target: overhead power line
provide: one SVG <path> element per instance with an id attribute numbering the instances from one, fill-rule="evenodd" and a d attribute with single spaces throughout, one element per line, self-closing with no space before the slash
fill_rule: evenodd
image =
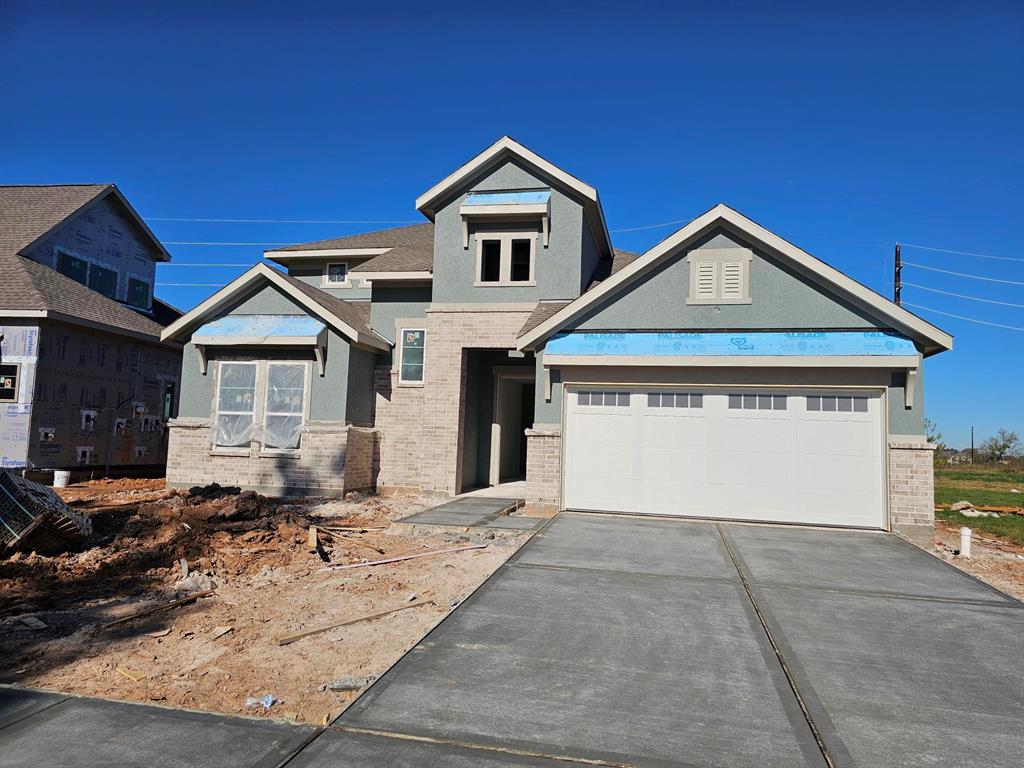
<path id="1" fill-rule="evenodd" d="M 951 271 L 919 264 L 903 260 L 903 266 L 912 266 L 927 270 L 956 276 L 965 278 L 1012 285 L 1024 286 L 1024 282 L 1000 279 Z"/>
<path id="2" fill-rule="evenodd" d="M 990 322 L 947 312 L 907 302 L 903 302 L 903 306 L 908 306 L 945 316 L 988 326 L 1017 331 L 1024 331 L 1024 327 L 1013 326 Z"/>
<path id="3" fill-rule="evenodd" d="M 224 287 L 224 283 L 164 283 L 160 282 L 157 287 L 216 287 L 220 288 Z"/>
<path id="4" fill-rule="evenodd" d="M 187 246 L 245 246 L 249 247 L 258 246 L 272 246 L 291 245 L 294 243 L 286 242 L 209 242 L 187 241 L 162 241 L 164 245 Z"/>
<path id="5" fill-rule="evenodd" d="M 177 262 L 158 262 L 158 265 L 163 266 L 175 266 L 179 267 L 183 266 L 188 267 L 245 267 L 252 266 L 255 262 L 227 263 L 199 263 Z"/>
<path id="6" fill-rule="evenodd" d="M 175 217 L 143 217 L 148 221 L 200 222 L 205 223 L 248 223 L 271 224 L 353 224 L 357 225 L 368 224 L 416 224 L 425 222 L 412 220 L 290 220 L 268 219 L 243 219 L 221 218 L 197 218 Z"/>
<path id="7" fill-rule="evenodd" d="M 929 251 L 951 254 L 998 260 L 1017 262 L 1024 262 L 1024 258 L 997 256 L 970 252 L 966 252 L 926 246 L 910 244 L 901 242 L 901 245 L 906 248 L 912 248 Z"/>
<path id="8" fill-rule="evenodd" d="M 937 293 L 964 299 L 988 303 L 1019 308 L 1024 308 L 1024 304 L 1019 304 L 1008 302 L 989 299 L 961 294 L 928 287 L 909 282 L 904 281 L 902 286 L 908 286 L 931 292 Z"/>

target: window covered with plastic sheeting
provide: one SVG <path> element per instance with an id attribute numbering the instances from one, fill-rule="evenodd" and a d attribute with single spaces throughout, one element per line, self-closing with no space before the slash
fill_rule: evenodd
<path id="1" fill-rule="evenodd" d="M 247 446 L 252 438 L 255 425 L 255 394 L 257 371 L 257 364 L 246 362 L 221 362 L 219 366 L 219 375 L 217 399 L 217 414 L 214 428 L 213 441 L 215 446 L 232 447 Z"/>
<path id="2" fill-rule="evenodd" d="M 266 447 L 281 449 L 293 449 L 299 446 L 300 434 L 303 423 L 306 364 L 276 364 L 272 363 L 267 365 L 267 384 L 263 442 Z"/>

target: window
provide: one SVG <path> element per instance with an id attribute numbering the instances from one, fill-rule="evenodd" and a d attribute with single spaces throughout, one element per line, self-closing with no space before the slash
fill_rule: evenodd
<path id="1" fill-rule="evenodd" d="M 423 382 L 425 341 L 425 329 L 402 329 L 401 334 L 401 343 L 399 373 L 399 381 L 405 383 L 418 383 Z"/>
<path id="2" fill-rule="evenodd" d="M 88 262 L 63 251 L 57 251 L 57 271 L 66 276 L 84 285 L 88 284 Z"/>
<path id="3" fill-rule="evenodd" d="M 752 251 L 744 248 L 728 248 L 726 249 L 696 249 L 690 252 L 688 259 L 690 267 L 690 287 L 688 304 L 736 304 L 751 303 L 749 288 L 749 265 L 752 258 Z"/>
<path id="4" fill-rule="evenodd" d="M 150 307 L 150 292 L 149 284 L 142 280 L 132 277 L 128 277 L 127 303 L 134 307 L 146 309 Z"/>
<path id="5" fill-rule="evenodd" d="M 728 394 L 728 408 L 735 410 L 771 410 L 780 411 L 787 410 L 787 397 L 783 395 L 761 394 Z"/>
<path id="6" fill-rule="evenodd" d="M 110 298 L 116 299 L 118 279 L 118 273 L 114 270 L 109 269 L 98 265 L 92 264 L 89 272 L 88 287 Z"/>
<path id="7" fill-rule="evenodd" d="M 4 364 L 0 365 L 0 402 L 18 402 L 19 394 L 20 364 L 15 363 L 13 364 Z"/>
<path id="8" fill-rule="evenodd" d="M 38 427 L 39 443 L 50 443 L 54 442 L 56 434 L 56 427 Z"/>
<path id="9" fill-rule="evenodd" d="M 305 377 L 307 365 L 303 364 L 285 364 L 269 363 L 267 367 L 267 384 L 264 431 L 264 445 L 269 448 L 286 449 L 298 448 L 301 429 L 303 422 Z"/>
<path id="10" fill-rule="evenodd" d="M 698 393 L 654 392 L 648 392 L 648 407 L 655 408 L 703 408 L 703 395 Z"/>
<path id="11" fill-rule="evenodd" d="M 854 412 L 867 413 L 867 396 L 821 395 L 823 396 L 807 396 L 806 401 L 807 411 L 824 412 Z"/>
<path id="12" fill-rule="evenodd" d="M 577 401 L 580 406 L 599 406 L 628 407 L 630 404 L 630 392 L 601 391 L 580 391 L 577 395 Z"/>
<path id="13" fill-rule="evenodd" d="M 347 276 L 348 270 L 348 264 L 343 262 L 341 263 L 331 263 L 326 265 L 322 282 L 324 286 L 347 286 L 349 281 Z"/>
<path id="14" fill-rule="evenodd" d="M 214 445 L 228 447 L 247 446 L 252 438 L 254 423 L 255 394 L 257 367 L 256 362 L 222 362 L 219 366 L 219 375 L 217 399 L 217 412 L 214 430 Z"/>
<path id="15" fill-rule="evenodd" d="M 81 431 L 88 433 L 94 432 L 97 419 L 97 412 L 94 410 L 83 410 L 80 412 L 81 422 Z"/>
<path id="16" fill-rule="evenodd" d="M 93 462 L 94 454 L 94 446 L 77 446 L 76 449 L 77 462 L 80 464 L 88 464 Z"/>
<path id="17" fill-rule="evenodd" d="M 535 285 L 534 268 L 535 264 L 536 234 L 523 232 L 515 233 L 481 233 L 477 235 L 477 285 Z"/>

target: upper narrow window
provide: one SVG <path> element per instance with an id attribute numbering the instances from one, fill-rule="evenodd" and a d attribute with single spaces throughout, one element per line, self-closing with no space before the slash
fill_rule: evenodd
<path id="1" fill-rule="evenodd" d="M 150 305 L 150 287 L 148 283 L 142 280 L 133 277 L 129 277 L 128 282 L 127 303 L 138 308 L 148 309 Z"/>
<path id="2" fill-rule="evenodd" d="M 502 244 L 500 240 L 483 239 L 481 243 L 481 251 L 480 282 L 500 282 L 501 278 L 501 248 Z"/>
<path id="3" fill-rule="evenodd" d="M 330 286 L 334 286 L 347 285 L 348 281 L 348 267 L 347 263 L 331 263 L 326 266 L 324 284 Z"/>
<path id="4" fill-rule="evenodd" d="M 267 385 L 264 426 L 264 445 L 271 448 L 286 449 L 298 448 L 303 419 L 306 364 L 286 364 L 268 363 L 267 368 Z"/>
<path id="5" fill-rule="evenodd" d="M 402 329 L 401 334 L 401 342 L 399 372 L 399 381 L 405 383 L 418 383 L 423 382 L 425 342 L 425 329 Z"/>
<path id="6" fill-rule="evenodd" d="M 519 232 L 498 234 L 482 233 L 477 236 L 477 285 L 535 285 L 536 234 Z"/>
<path id="7" fill-rule="evenodd" d="M 688 260 L 690 267 L 690 286 L 688 304 L 735 304 L 750 303 L 749 276 L 749 266 L 752 259 L 752 252 L 745 248 L 728 248 L 726 249 L 695 249 L 689 253 Z"/>
<path id="8" fill-rule="evenodd" d="M 236 447 L 248 445 L 252 437 L 254 423 L 257 364 L 253 362 L 220 362 L 219 369 L 217 408 L 214 433 L 214 445 Z"/>
<path id="9" fill-rule="evenodd" d="M 20 364 L 15 363 L 13 364 L 4 364 L 0 365 L 0 402 L 17 402 L 19 398 L 19 386 Z"/>

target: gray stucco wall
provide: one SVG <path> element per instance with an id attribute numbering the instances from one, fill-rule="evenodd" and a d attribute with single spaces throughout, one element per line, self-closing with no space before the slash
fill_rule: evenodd
<path id="1" fill-rule="evenodd" d="M 206 376 L 201 373 L 199 357 L 191 341 L 184 347 L 182 361 L 182 378 L 179 414 L 184 417 L 209 418 L 213 407 L 213 389 L 215 360 L 264 360 L 287 359 L 316 360 L 312 350 L 305 348 L 275 350 L 257 347 L 210 347 L 207 351 L 210 363 Z M 346 338 L 329 328 L 324 377 L 320 377 L 318 367 L 313 363 L 310 392 L 309 419 L 315 421 L 342 421 L 349 419 L 362 423 L 369 420 L 361 418 L 350 418 L 347 414 L 350 380 L 349 362 L 353 349 Z M 233 306 L 219 315 L 274 314 L 309 314 L 275 286 L 266 285 L 242 298 Z M 365 394 L 356 396 L 353 401 L 358 417 L 365 414 L 364 400 L 372 397 L 372 362 L 366 364 L 363 356 L 374 358 L 372 354 L 356 349 L 360 369 L 354 381 L 366 381 Z M 368 379 L 364 372 L 367 364 L 370 371 Z"/>
<path id="2" fill-rule="evenodd" d="M 348 262 L 350 270 L 358 264 L 363 263 L 366 259 L 330 258 L 321 260 L 306 262 L 288 267 L 288 274 L 301 280 L 327 293 L 343 299 L 369 299 L 371 295 L 371 289 L 362 285 L 362 281 L 354 274 L 349 274 L 349 286 L 342 288 L 335 287 L 329 288 L 322 285 L 322 274 L 327 263 Z"/>
<path id="3" fill-rule="evenodd" d="M 589 227 L 585 226 L 582 229 L 580 281 L 578 291 L 580 294 L 584 291 L 590 282 L 601 256 L 593 236 Z"/>
<path id="4" fill-rule="evenodd" d="M 509 160 L 484 176 L 474 181 L 436 212 L 435 223 L 433 300 L 438 303 L 528 302 L 543 299 L 572 299 L 579 295 L 581 282 L 581 257 L 584 222 L 582 205 L 514 161 Z M 462 247 L 462 221 L 458 210 L 468 192 L 552 188 L 550 208 L 550 241 L 547 249 L 538 235 L 536 258 L 536 287 L 496 287 L 474 286 L 477 250 L 474 228 L 471 222 L 469 249 Z"/>
<path id="5" fill-rule="evenodd" d="M 143 280 L 149 284 L 151 301 L 155 279 L 155 260 L 160 256 L 118 203 L 109 194 L 57 228 L 25 254 L 30 258 L 56 270 L 57 266 L 56 248 L 61 247 L 73 255 L 118 272 L 117 300 L 127 300 L 128 276 Z"/>
<path id="6" fill-rule="evenodd" d="M 371 310 L 371 326 L 379 334 L 393 343 L 395 342 L 395 320 L 400 319 L 425 318 L 427 309 L 431 301 L 432 290 L 430 286 L 416 287 L 388 287 L 378 284 L 373 287 Z"/>
<path id="7" fill-rule="evenodd" d="M 685 259 L 688 249 L 683 249 L 637 283 L 592 310 L 570 327 L 585 330 L 664 330 L 814 329 L 818 328 L 849 329 L 884 327 L 859 310 L 828 293 L 811 281 L 734 236 L 719 230 L 701 241 L 697 248 L 752 248 L 753 256 L 750 266 L 750 304 L 690 305 L 686 303 L 689 290 L 689 266 Z"/>
<path id="8" fill-rule="evenodd" d="M 348 422 L 361 425 L 371 425 L 373 421 L 374 401 L 374 370 L 377 356 L 369 351 L 355 347 L 349 347 L 348 379 L 345 418 Z"/>

